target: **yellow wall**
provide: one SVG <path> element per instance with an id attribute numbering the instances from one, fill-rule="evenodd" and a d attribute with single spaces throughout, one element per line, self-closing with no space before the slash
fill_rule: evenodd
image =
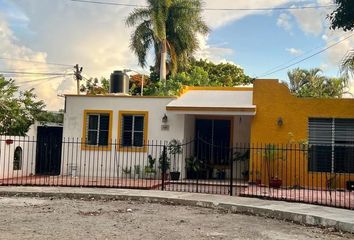
<path id="1" fill-rule="evenodd" d="M 280 83 L 276 80 L 256 80 L 254 84 L 254 91 L 253 102 L 257 109 L 251 125 L 251 143 L 276 144 L 292 144 L 307 140 L 308 136 L 308 117 L 354 118 L 354 100 L 350 99 L 322 99 L 300 98 L 295 97 L 289 92 L 288 87 Z M 299 150 L 296 156 L 292 156 L 292 162 L 282 160 L 270 168 L 276 168 L 279 174 L 278 178 L 288 179 L 292 179 L 282 185 L 292 186 L 298 182 L 302 185 L 325 186 L 330 174 L 311 173 L 307 174 L 307 156 L 303 156 L 303 152 Z M 253 159 L 250 164 L 253 168 L 261 169 L 262 183 L 267 184 L 267 179 L 268 171 L 264 160 L 260 151 L 254 152 L 251 155 Z M 339 188 L 344 188 L 344 181 L 348 176 L 336 176 Z M 278 126 L 277 121 L 281 117 L 283 121 L 283 126 Z M 253 181 L 256 175 L 252 174 Z M 295 168 L 297 173 L 293 172 Z M 354 180 L 354 173 L 352 177 Z"/>

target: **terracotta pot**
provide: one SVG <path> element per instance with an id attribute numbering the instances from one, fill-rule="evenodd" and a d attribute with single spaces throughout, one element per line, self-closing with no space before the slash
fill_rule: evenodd
<path id="1" fill-rule="evenodd" d="M 282 180 L 280 179 L 271 179 L 270 182 L 270 187 L 275 188 L 280 188 L 280 187 L 282 184 Z"/>

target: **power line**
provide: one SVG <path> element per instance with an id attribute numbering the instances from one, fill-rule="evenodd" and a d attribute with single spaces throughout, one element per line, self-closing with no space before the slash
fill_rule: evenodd
<path id="1" fill-rule="evenodd" d="M 73 67 L 73 65 L 65 64 L 61 63 L 45 62 L 29 60 L 24 59 L 10 58 L 4 57 L 0 57 L 1 60 L 3 60 L 16 61 L 27 62 L 39 64 L 54 65 L 58 66 Z"/>
<path id="2" fill-rule="evenodd" d="M 210 11 L 263 11 L 284 10 L 297 10 L 310 9 L 331 8 L 337 5 L 333 4 L 329 4 L 331 5 L 326 5 L 306 6 L 302 6 L 282 7 L 262 8 L 202 8 L 203 10 Z M 132 4 L 121 3 L 113 2 L 102 1 L 84 0 L 71 0 L 69 1 L 77 2 L 94 4 L 107 5 L 119 6 L 130 7 L 147 7 L 146 5 Z"/>
<path id="3" fill-rule="evenodd" d="M 341 40 L 334 43 L 309 56 L 302 59 L 293 63 L 281 68 L 255 78 L 256 79 L 257 79 L 273 74 L 283 70 L 288 69 L 288 68 L 298 64 L 311 58 L 322 53 L 335 46 L 339 44 L 353 36 L 354 36 L 354 33 L 346 37 Z"/>
<path id="4" fill-rule="evenodd" d="M 259 75 L 265 75 L 273 71 L 286 65 L 287 64 L 292 62 L 314 51 L 322 48 L 323 47 L 320 46 L 316 47 L 303 53 L 298 56 L 294 57 L 287 61 L 272 68 L 266 71 Z M 327 40 L 330 41 L 334 40 L 339 39 L 348 35 L 348 33 L 345 33 L 339 36 L 333 37 Z"/>
<path id="5" fill-rule="evenodd" d="M 18 71 L 14 71 L 0 70 L 0 74 L 8 74 L 25 75 L 67 75 L 64 73 L 59 73 L 43 72 L 32 72 Z"/>
<path id="6" fill-rule="evenodd" d="M 27 81 L 18 82 L 17 85 L 19 85 L 31 83 L 35 83 L 43 81 L 52 80 L 60 77 L 64 77 L 62 76 L 53 76 L 51 77 L 41 78 L 29 80 Z"/>

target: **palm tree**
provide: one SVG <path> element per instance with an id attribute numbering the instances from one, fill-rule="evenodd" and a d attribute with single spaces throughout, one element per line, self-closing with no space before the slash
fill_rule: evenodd
<path id="1" fill-rule="evenodd" d="M 153 46 L 155 51 L 155 67 L 160 70 L 160 80 L 166 80 L 167 70 L 166 65 L 169 61 L 169 70 L 173 73 L 177 72 L 178 67 L 186 63 L 191 55 L 198 49 L 199 45 L 197 34 L 207 34 L 209 29 L 203 20 L 201 14 L 202 10 L 201 8 L 202 4 L 200 0 L 147 0 L 148 4 L 147 8 L 139 8 L 134 10 L 127 18 L 126 23 L 129 26 L 137 26 L 131 37 L 130 47 L 138 57 L 139 64 L 145 68 L 148 50 Z"/>
<path id="2" fill-rule="evenodd" d="M 350 51 L 349 51 L 343 61 L 340 68 L 342 76 L 348 79 L 351 77 L 354 78 L 354 50 Z"/>
<path id="3" fill-rule="evenodd" d="M 288 76 L 290 83 L 290 91 L 299 97 L 329 98 L 341 98 L 344 93 L 347 93 L 346 90 L 348 83 L 346 78 L 331 78 L 321 75 L 322 70 L 318 68 L 314 68 L 309 70 L 297 68 L 293 70 L 288 72 Z"/>

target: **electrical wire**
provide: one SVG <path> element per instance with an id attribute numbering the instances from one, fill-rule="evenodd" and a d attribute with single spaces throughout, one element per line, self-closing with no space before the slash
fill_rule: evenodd
<path id="1" fill-rule="evenodd" d="M 65 73 L 59 73 L 43 72 L 33 72 L 17 71 L 12 71 L 4 70 L 0 70 L 0 74 L 8 74 L 25 75 L 65 75 Z"/>
<path id="2" fill-rule="evenodd" d="M 24 59 L 10 58 L 4 57 L 0 57 L 1 60 L 16 61 L 26 62 L 40 64 L 52 65 L 68 67 L 73 67 L 74 65 L 65 64 L 61 63 L 45 62 L 29 60 Z"/>
<path id="3" fill-rule="evenodd" d="M 43 81 L 54 79 L 60 77 L 70 76 L 74 74 L 69 74 L 67 75 L 60 75 L 54 76 L 43 78 L 30 80 L 24 81 L 18 81 L 18 79 L 15 79 L 16 83 L 17 82 L 16 84 L 20 85 L 25 84 L 34 83 L 38 82 Z"/>
<path id="4" fill-rule="evenodd" d="M 318 46 L 299 55 L 295 57 L 294 57 L 287 61 L 272 68 L 260 74 L 261 75 L 265 75 L 267 74 L 292 62 L 315 51 L 322 48 L 322 46 Z M 339 36 L 333 37 L 327 40 L 329 41 L 327 42 L 332 41 L 338 39 L 339 39 L 348 35 L 350 35 L 347 33 L 345 33 Z"/>
<path id="5" fill-rule="evenodd" d="M 329 4 L 331 5 L 327 5 L 307 6 L 303 6 L 283 7 L 263 8 L 202 8 L 203 10 L 210 11 L 263 11 L 284 10 L 297 10 L 310 9 L 331 8 L 337 5 L 333 4 Z M 146 5 L 132 4 L 121 3 L 113 2 L 102 1 L 84 0 L 71 0 L 69 1 L 77 2 L 94 4 L 107 5 L 121 6 L 130 7 L 147 7 Z"/>
<path id="6" fill-rule="evenodd" d="M 264 74 L 260 76 L 254 78 L 254 79 L 258 79 L 272 74 L 276 73 L 280 71 L 282 71 L 300 63 L 309 59 L 326 51 L 331 48 L 343 42 L 353 36 L 354 36 L 354 33 L 344 38 L 343 39 L 332 44 L 311 55 L 293 63 L 281 68 L 270 72 L 271 73 Z"/>

